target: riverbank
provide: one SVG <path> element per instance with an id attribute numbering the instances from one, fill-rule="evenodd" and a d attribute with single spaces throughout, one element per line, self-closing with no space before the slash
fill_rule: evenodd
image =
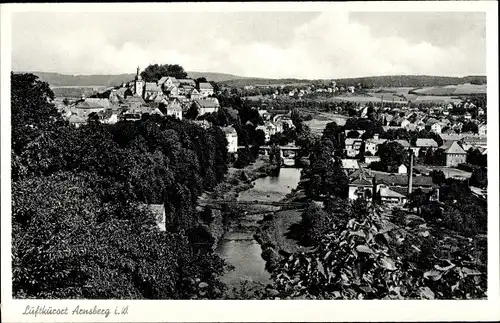
<path id="1" fill-rule="evenodd" d="M 247 190 L 253 187 L 252 182 L 257 179 L 268 176 L 271 171 L 268 156 L 259 156 L 255 162 L 242 169 L 238 169 L 233 167 L 229 168 L 225 178 L 222 182 L 218 184 L 212 192 L 205 192 L 199 198 L 199 202 L 208 199 L 222 199 L 230 201 L 236 201 L 240 192 Z M 210 221 L 206 221 L 202 215 L 200 218 L 200 223 L 211 236 L 213 240 L 213 249 L 215 250 L 218 246 L 220 241 L 228 229 L 230 225 L 240 213 L 237 206 L 227 207 L 224 211 L 213 209 L 210 212 Z M 203 212 L 203 208 L 198 207 L 198 212 Z"/>
<path id="2" fill-rule="evenodd" d="M 262 256 L 266 263 L 266 268 L 270 273 L 274 270 L 279 262 L 285 255 L 308 250 L 308 248 L 299 244 L 295 237 L 300 229 L 300 223 L 302 219 L 302 209 L 286 209 L 265 215 L 263 220 L 254 237 L 256 241 L 260 244 L 263 251 Z M 280 201 L 286 202 L 302 202 L 306 196 L 301 190 L 295 189 Z"/>

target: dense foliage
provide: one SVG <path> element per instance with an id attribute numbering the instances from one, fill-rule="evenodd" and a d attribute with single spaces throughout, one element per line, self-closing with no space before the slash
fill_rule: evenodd
<path id="1" fill-rule="evenodd" d="M 174 77 L 178 79 L 186 79 L 188 75 L 182 66 L 175 64 L 164 64 L 160 65 L 156 64 L 152 64 L 145 68 L 144 72 L 141 72 L 141 76 L 145 81 L 150 82 L 156 82 L 162 77 L 167 76 Z"/>
<path id="2" fill-rule="evenodd" d="M 325 235 L 314 251 L 309 253 L 302 252 L 291 255 L 281 263 L 280 269 L 273 272 L 276 288 L 282 298 L 343 299 L 469 299 L 486 297 L 486 255 L 485 240 L 470 240 L 441 234 L 428 227 L 422 219 L 413 215 L 403 216 L 402 226 L 389 221 L 382 211 L 372 209 L 363 220 L 350 219 L 345 226 L 333 223 L 329 233 Z"/>
<path id="3" fill-rule="evenodd" d="M 147 298 L 151 299 L 219 297 L 224 289 L 218 278 L 224 267 L 223 261 L 209 251 L 192 248 L 188 238 L 198 229 L 198 217 L 195 208 L 196 200 L 203 190 L 210 190 L 221 180 L 227 171 L 227 142 L 222 131 L 215 126 L 206 130 L 189 122 L 155 116 L 147 117 L 138 122 L 119 122 L 113 125 L 104 125 L 94 122 L 76 129 L 61 118 L 51 101 L 53 95 L 47 84 L 30 74 L 12 74 L 12 167 L 13 287 L 14 297 L 59 298 Z M 153 213 L 141 204 L 164 204 L 168 229 L 164 233 L 157 229 Z"/>

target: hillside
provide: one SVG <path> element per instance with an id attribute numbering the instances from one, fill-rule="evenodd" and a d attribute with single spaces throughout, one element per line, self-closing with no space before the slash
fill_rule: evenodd
<path id="1" fill-rule="evenodd" d="M 125 82 L 133 80 L 136 74 L 96 75 L 71 75 L 65 74 L 34 71 L 36 72 L 28 72 L 35 74 L 42 80 L 48 83 L 53 87 L 66 86 L 79 86 L 84 87 L 91 86 L 95 87 L 104 86 L 106 87 L 119 85 Z M 211 81 L 220 82 L 243 78 L 235 75 L 221 73 L 201 72 L 188 72 L 189 77 L 195 78 L 204 77 Z"/>
<path id="2" fill-rule="evenodd" d="M 284 85 L 297 86 L 314 83 L 319 84 L 334 80 L 338 83 L 346 86 L 355 85 L 361 83 L 366 87 L 370 88 L 375 87 L 409 87 L 413 88 L 430 87 L 434 87 L 467 83 L 478 84 L 486 84 L 486 76 L 447 77 L 441 76 L 415 75 L 380 76 L 337 79 L 319 80 L 295 79 L 291 78 L 279 79 L 244 77 L 230 74 L 209 72 L 197 72 L 193 71 L 188 73 L 189 77 L 196 78 L 201 77 L 205 77 L 210 81 L 214 81 L 223 85 L 235 87 L 243 87 L 247 85 L 262 85 L 277 86 Z M 70 75 L 57 73 L 39 72 L 31 72 L 54 87 L 63 86 L 91 86 L 95 87 L 102 86 L 115 86 L 134 79 L 134 74 L 100 75 Z"/>
<path id="3" fill-rule="evenodd" d="M 356 85 L 360 82 L 365 87 L 371 88 L 376 87 L 408 87 L 413 88 L 437 86 L 455 85 L 465 83 L 482 84 L 486 84 L 486 76 L 476 76 L 454 77 L 439 76 L 417 75 L 395 75 L 393 76 L 382 76 L 364 77 L 350 78 L 321 80 L 287 79 L 277 79 L 249 78 L 239 79 L 222 82 L 220 82 L 228 86 L 242 87 L 248 85 L 266 85 L 273 86 L 312 83 L 320 84 L 334 80 L 339 84 L 347 86 Z"/>

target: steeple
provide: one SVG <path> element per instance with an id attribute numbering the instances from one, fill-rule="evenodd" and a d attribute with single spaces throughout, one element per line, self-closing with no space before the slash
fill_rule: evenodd
<path id="1" fill-rule="evenodd" d="M 137 71 L 135 79 L 137 80 L 141 80 L 142 78 L 140 75 L 140 69 L 138 65 L 137 70 Z"/>

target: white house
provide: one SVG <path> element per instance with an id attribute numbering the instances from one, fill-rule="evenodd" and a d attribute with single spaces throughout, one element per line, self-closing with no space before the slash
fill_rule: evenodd
<path id="1" fill-rule="evenodd" d="M 213 113 L 218 111 L 219 107 L 219 103 L 217 99 L 213 100 L 203 99 L 199 99 L 201 100 L 193 100 L 196 105 L 198 109 L 198 113 L 200 116 L 205 114 L 208 113 Z"/>
<path id="2" fill-rule="evenodd" d="M 343 159 L 341 160 L 342 164 L 342 168 L 347 171 L 352 171 L 356 170 L 360 168 L 357 160 L 355 159 Z"/>
<path id="3" fill-rule="evenodd" d="M 228 148 L 228 153 L 235 153 L 237 152 L 238 144 L 238 138 L 236 130 L 231 126 L 230 126 L 222 128 L 222 129 L 226 137 L 226 139 L 228 143 L 227 150 Z"/>
<path id="4" fill-rule="evenodd" d="M 359 154 L 361 146 L 363 142 L 361 139 L 350 138 L 346 138 L 345 141 L 345 145 L 346 155 L 349 157 L 355 157 Z"/>
<path id="5" fill-rule="evenodd" d="M 169 102 L 166 107 L 166 112 L 167 116 L 173 116 L 180 120 L 182 120 L 182 107 L 179 101 L 178 100 L 174 100 Z"/>
<path id="6" fill-rule="evenodd" d="M 439 134 L 440 134 L 442 130 L 442 126 L 441 123 L 437 122 L 438 123 L 434 123 L 431 127 L 431 132 L 433 132 Z"/>
<path id="7" fill-rule="evenodd" d="M 411 123 L 408 119 L 404 119 L 404 121 L 403 119 L 400 125 L 401 128 L 407 129 L 409 127 Z"/>
<path id="8" fill-rule="evenodd" d="M 365 142 L 365 152 L 369 152 L 373 155 L 375 155 L 376 154 L 378 150 L 378 146 L 386 142 L 386 139 L 380 139 L 379 140 L 378 135 L 374 135 L 374 138 L 370 139 L 367 139 Z"/>
<path id="9" fill-rule="evenodd" d="M 398 168 L 398 174 L 407 174 L 407 167 L 403 164 L 401 164 Z"/>
<path id="10" fill-rule="evenodd" d="M 479 136 L 481 136 L 486 137 L 487 135 L 487 125 L 485 124 L 480 124 L 478 128 L 478 132 Z"/>
<path id="11" fill-rule="evenodd" d="M 212 85 L 210 83 L 206 82 L 203 82 L 199 83 L 199 89 L 200 94 L 206 97 L 214 94 L 214 90 Z"/>

